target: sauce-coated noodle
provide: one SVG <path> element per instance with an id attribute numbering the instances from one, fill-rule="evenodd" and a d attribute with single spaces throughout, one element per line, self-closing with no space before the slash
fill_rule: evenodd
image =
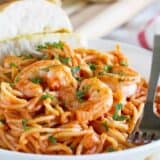
<path id="1" fill-rule="evenodd" d="M 115 50 L 107 53 L 102 53 L 96 50 L 80 48 L 81 49 L 73 49 L 64 42 L 57 42 L 55 43 L 47 43 L 43 45 L 39 45 L 37 49 L 42 52 L 44 56 L 40 59 L 32 55 L 12 56 L 5 56 L 3 63 L 0 67 L 0 147 L 10 150 L 31 153 L 72 155 L 70 154 L 90 154 L 108 152 L 134 147 L 135 145 L 127 142 L 127 137 L 133 130 L 142 113 L 146 94 L 147 86 L 146 81 L 142 79 L 138 73 L 129 67 L 127 58 L 121 52 L 118 45 Z"/>

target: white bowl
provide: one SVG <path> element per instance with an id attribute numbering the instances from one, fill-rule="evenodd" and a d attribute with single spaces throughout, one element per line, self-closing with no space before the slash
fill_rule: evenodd
<path id="1" fill-rule="evenodd" d="M 10 151 L 0 149 L 0 160 L 160 160 L 160 140 L 159 140 L 150 144 L 122 151 L 115 152 L 111 153 L 96 154 L 92 155 L 72 156 L 63 156 L 47 155 L 43 155 L 29 154 Z M 151 61 L 151 54 L 149 51 L 136 47 L 119 42 L 104 40 L 92 40 L 87 43 L 89 43 L 89 47 L 92 48 L 98 49 L 104 51 L 106 51 L 114 49 L 114 48 L 117 43 L 121 45 L 122 50 L 129 60 L 131 65 L 132 66 L 138 71 L 147 79 L 148 79 L 150 71 Z"/>

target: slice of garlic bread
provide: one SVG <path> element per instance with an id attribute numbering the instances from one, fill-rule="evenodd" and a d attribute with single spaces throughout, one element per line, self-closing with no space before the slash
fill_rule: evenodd
<path id="1" fill-rule="evenodd" d="M 87 47 L 87 40 L 79 35 L 78 34 L 70 33 L 41 33 L 39 34 L 35 34 L 29 35 L 19 36 L 15 38 L 8 39 L 6 40 L 0 41 L 0 62 L 2 62 L 3 58 L 7 55 L 16 55 L 18 56 L 22 54 L 26 54 L 30 53 L 39 56 L 43 55 L 42 54 L 41 52 L 37 51 L 37 46 L 39 45 L 43 45 L 47 43 L 52 43 L 61 41 L 65 42 L 69 44 L 74 48 L 81 47 Z"/>
<path id="2" fill-rule="evenodd" d="M 65 32 L 70 32 L 72 31 L 72 27 L 69 20 L 67 16 L 61 7 L 56 4 L 60 1 L 54 0 L 13 0 L 6 3 L 1 3 L 0 8 L 0 40 L 5 39 L 12 37 L 16 37 L 18 35 L 46 32 L 60 32 L 58 31 Z"/>

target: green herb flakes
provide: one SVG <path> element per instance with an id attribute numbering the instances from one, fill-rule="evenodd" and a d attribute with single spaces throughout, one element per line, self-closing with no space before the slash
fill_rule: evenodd
<path id="1" fill-rule="evenodd" d="M 127 119 L 127 117 L 123 115 L 119 115 L 119 111 L 121 111 L 123 107 L 124 106 L 120 103 L 116 105 L 115 108 L 115 112 L 112 117 L 114 120 L 119 121 L 123 121 Z"/>
<path id="2" fill-rule="evenodd" d="M 32 54 L 27 54 L 26 56 L 25 54 L 23 60 L 31 59 L 34 58 Z"/>
<path id="3" fill-rule="evenodd" d="M 81 89 L 76 92 L 76 96 L 79 101 L 82 102 L 83 102 L 84 99 L 86 94 L 90 87 L 89 85 L 82 87 L 82 89 Z"/>
<path id="4" fill-rule="evenodd" d="M 11 62 L 10 65 L 11 68 L 14 68 L 12 67 L 17 68 L 17 65 L 15 63 Z"/>
<path id="5" fill-rule="evenodd" d="M 114 120 L 119 121 L 123 121 L 127 119 L 127 117 L 123 115 L 119 115 L 121 116 L 114 114 L 113 117 Z"/>
<path id="6" fill-rule="evenodd" d="M 96 65 L 91 63 L 87 64 L 89 65 L 89 67 L 92 71 L 96 70 Z"/>
<path id="7" fill-rule="evenodd" d="M 0 119 L 0 123 L 2 124 L 6 124 L 6 120 L 4 119 Z"/>
<path id="8" fill-rule="evenodd" d="M 49 58 L 50 57 L 46 54 L 44 55 L 43 55 L 41 59 L 45 60 Z"/>
<path id="9" fill-rule="evenodd" d="M 80 82 L 82 79 L 81 77 L 75 77 L 76 80 Z"/>
<path id="10" fill-rule="evenodd" d="M 82 102 L 85 96 L 85 92 L 83 90 L 79 90 L 76 92 L 76 96 L 79 101 Z"/>
<path id="11" fill-rule="evenodd" d="M 36 78 L 32 78 L 31 81 L 36 84 L 39 84 L 43 82 L 43 80 L 39 77 L 34 77 Z"/>
<path id="12" fill-rule="evenodd" d="M 115 152 L 116 150 L 112 147 L 108 147 L 110 148 L 107 148 L 106 152 Z"/>
<path id="13" fill-rule="evenodd" d="M 110 130 L 109 129 L 108 126 L 107 121 L 104 121 L 102 124 L 106 131 Z"/>
<path id="14" fill-rule="evenodd" d="M 22 126 L 24 130 L 24 131 L 28 131 L 30 128 L 28 125 L 27 127 L 28 119 L 22 119 Z"/>
<path id="15" fill-rule="evenodd" d="M 128 66 L 128 63 L 125 61 L 121 61 L 120 64 L 122 66 Z"/>
<path id="16" fill-rule="evenodd" d="M 60 42 L 49 43 L 49 46 L 51 46 L 55 48 L 60 49 L 62 50 L 64 47 L 64 43 L 62 41 L 58 41 Z"/>
<path id="17" fill-rule="evenodd" d="M 118 103 L 115 107 L 117 111 L 122 110 L 123 106 L 120 102 L 119 105 Z"/>
<path id="18" fill-rule="evenodd" d="M 110 65 L 105 65 L 104 67 L 104 71 L 107 73 L 111 72 L 111 71 L 113 67 Z"/>
<path id="19" fill-rule="evenodd" d="M 51 67 L 47 67 L 40 69 L 45 72 L 49 72 L 49 68 Z"/>
<path id="20" fill-rule="evenodd" d="M 54 58 L 55 60 L 59 60 L 59 55 L 58 54 L 54 54 Z"/>
<path id="21" fill-rule="evenodd" d="M 78 72 L 80 71 L 80 66 L 75 66 L 77 67 L 72 67 L 71 70 L 73 76 Z"/>
<path id="22" fill-rule="evenodd" d="M 46 93 L 40 97 L 42 98 L 40 99 L 44 100 L 48 99 L 48 98 L 52 100 L 54 99 L 54 96 L 48 93 Z"/>
<path id="23" fill-rule="evenodd" d="M 52 144 L 56 144 L 57 142 L 56 138 L 53 136 L 49 136 L 48 139 Z"/>
<path id="24" fill-rule="evenodd" d="M 16 75 L 14 82 L 15 83 L 17 83 L 19 81 L 19 77 L 17 76 Z"/>
<path id="25" fill-rule="evenodd" d="M 123 72 L 118 72 L 117 74 L 120 76 L 124 76 L 126 74 Z"/>
<path id="26" fill-rule="evenodd" d="M 99 72 L 98 75 L 101 76 L 105 75 L 105 72 Z"/>
<path id="27" fill-rule="evenodd" d="M 64 43 L 60 41 L 58 42 L 52 42 L 54 43 L 47 42 L 43 45 L 39 45 L 37 46 L 37 50 L 40 51 L 43 49 L 47 49 L 49 47 L 58 48 L 56 49 L 61 49 L 61 51 L 64 47 Z"/>
<path id="28" fill-rule="evenodd" d="M 67 65 L 67 63 L 68 65 L 71 60 L 71 58 L 67 57 L 59 57 L 59 59 L 62 63 Z"/>
<path id="29" fill-rule="evenodd" d="M 74 150 L 75 148 L 76 147 L 72 145 L 68 146 L 72 149 L 70 150 Z"/>

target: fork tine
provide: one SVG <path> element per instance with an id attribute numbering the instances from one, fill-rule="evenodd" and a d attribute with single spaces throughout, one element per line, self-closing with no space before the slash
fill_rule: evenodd
<path id="1" fill-rule="evenodd" d="M 133 135 L 129 137 L 128 141 L 137 145 L 143 144 L 147 144 L 150 143 L 156 139 L 156 134 L 155 133 L 147 134 L 147 132 L 136 131 L 136 132 L 132 134 Z"/>
<path id="2" fill-rule="evenodd" d="M 145 132 L 143 132 L 142 137 L 144 139 L 148 138 L 147 137 L 147 133 Z"/>
<path id="3" fill-rule="evenodd" d="M 154 133 L 152 133 L 151 138 L 150 137 L 151 141 L 158 139 L 156 137 L 156 134 Z"/>
<path id="4" fill-rule="evenodd" d="M 136 131 L 134 135 L 133 141 L 135 142 L 139 141 L 140 136 L 140 132 L 138 131 Z"/>

